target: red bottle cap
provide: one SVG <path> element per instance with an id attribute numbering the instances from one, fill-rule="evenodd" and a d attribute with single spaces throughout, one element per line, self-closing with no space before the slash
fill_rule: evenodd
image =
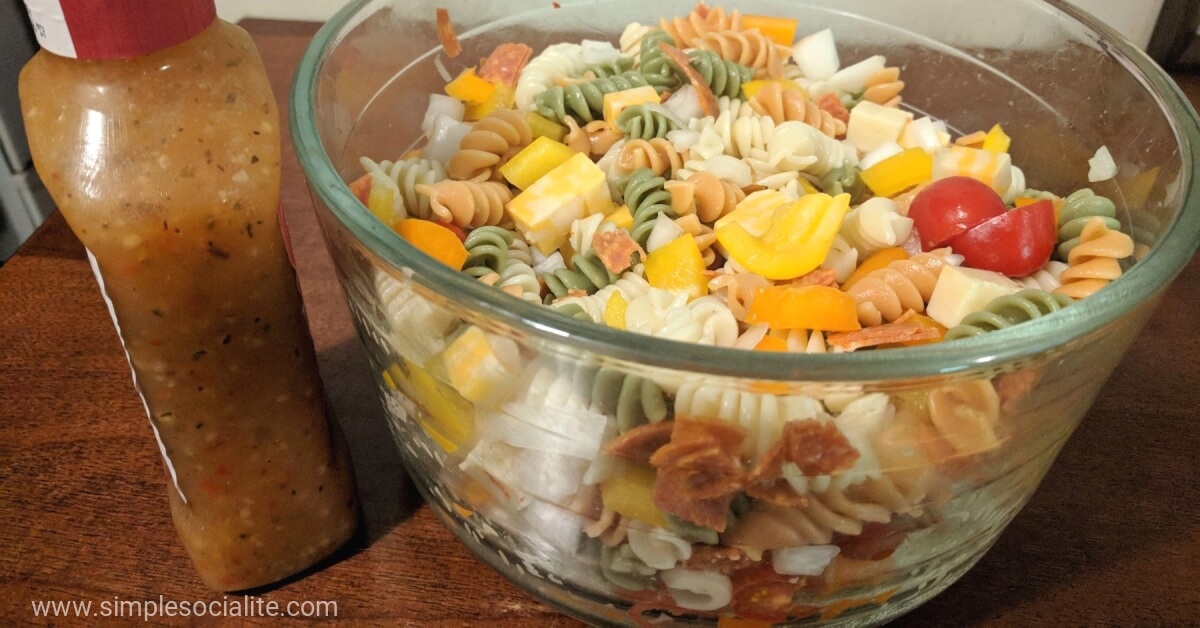
<path id="1" fill-rule="evenodd" d="M 61 56 L 84 59 L 130 58 L 147 54 L 181 43 L 197 35 L 216 19 L 215 0 L 24 0 L 39 43 L 44 49 Z"/>

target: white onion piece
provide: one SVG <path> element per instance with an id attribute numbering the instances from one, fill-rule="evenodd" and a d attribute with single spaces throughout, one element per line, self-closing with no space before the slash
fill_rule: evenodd
<path id="1" fill-rule="evenodd" d="M 793 48 L 793 55 L 796 63 L 801 69 L 805 77 L 814 80 L 825 80 L 830 78 L 838 71 L 840 63 L 832 30 L 828 28 L 805 37 L 795 44 Z"/>
<path id="2" fill-rule="evenodd" d="M 901 133 L 900 144 L 905 149 L 920 148 L 930 154 L 949 143 L 949 135 L 945 133 L 944 122 L 941 129 L 931 117 L 923 117 L 910 121 Z"/>
<path id="3" fill-rule="evenodd" d="M 438 94 L 430 94 L 428 107 L 420 128 L 427 137 L 433 134 L 435 118 L 439 115 L 445 115 L 454 120 L 462 121 L 465 114 L 465 104 L 457 99 L 449 96 Z"/>
<path id="4" fill-rule="evenodd" d="M 754 349 L 762 340 L 766 335 L 769 330 L 769 326 L 765 324 L 760 324 L 751 327 L 736 340 L 733 346 L 734 348 L 749 349 Z"/>
<path id="5" fill-rule="evenodd" d="M 1088 177 L 1089 182 L 1097 182 L 1112 179 L 1117 173 L 1117 167 L 1113 158 L 1107 146 L 1101 146 L 1095 154 L 1095 156 L 1088 161 L 1090 167 Z"/>
<path id="6" fill-rule="evenodd" d="M 777 550 L 772 553 L 772 565 L 777 573 L 784 575 L 807 576 L 818 576 L 823 572 L 835 556 L 841 551 L 837 545 L 810 545 Z"/>
<path id="7" fill-rule="evenodd" d="M 534 253 L 535 264 L 534 269 L 536 276 L 544 275 L 567 267 L 560 251 L 556 251 L 540 260 L 537 259 L 537 251 L 536 247 L 531 247 L 531 252 Z"/>
<path id="8" fill-rule="evenodd" d="M 607 62 L 616 60 L 620 56 L 620 51 L 607 41 L 589 40 L 586 39 L 581 42 L 582 53 L 582 57 L 584 64 L 588 65 Z"/>
<path id="9" fill-rule="evenodd" d="M 726 155 L 719 155 L 706 160 L 703 170 L 721 179 L 725 179 L 740 187 L 748 187 L 753 181 L 751 167 L 742 160 Z"/>
<path id="10" fill-rule="evenodd" d="M 675 116 L 684 120 L 689 120 L 703 118 L 704 114 L 696 89 L 691 85 L 686 85 L 671 95 L 662 105 Z"/>
<path id="11" fill-rule="evenodd" d="M 904 149 L 898 144 L 894 142 L 888 142 L 863 155 L 859 161 L 858 168 L 865 170 L 878 163 L 888 158 L 903 152 Z"/>
<path id="12" fill-rule="evenodd" d="M 674 148 L 678 151 L 682 152 L 690 149 L 700 140 L 700 133 L 687 129 L 679 129 L 668 132 L 666 139 L 671 142 Z"/>
<path id="13" fill-rule="evenodd" d="M 886 67 L 886 59 L 881 55 L 876 55 L 841 69 L 828 79 L 829 84 L 844 92 L 851 93 L 858 93 L 864 91 L 866 81 L 870 76 Z"/>
<path id="14" fill-rule="evenodd" d="M 684 234 L 683 229 L 672 220 L 664 214 L 660 213 L 656 217 L 654 225 L 647 240 L 646 252 L 650 253 L 673 241 Z"/>
<path id="15" fill-rule="evenodd" d="M 448 162 L 453 155 L 458 152 L 461 141 L 470 130 L 470 125 L 444 114 L 438 114 L 434 119 L 432 132 L 429 140 L 422 152 L 422 157 L 443 163 Z"/>

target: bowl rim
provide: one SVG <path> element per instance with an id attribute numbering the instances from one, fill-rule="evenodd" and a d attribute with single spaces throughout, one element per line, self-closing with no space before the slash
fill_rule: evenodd
<path id="1" fill-rule="evenodd" d="M 1181 160 L 1181 207 L 1149 253 L 1107 288 L 1063 310 L 1010 328 L 952 342 L 878 351 L 820 354 L 761 352 L 680 342 L 633 333 L 567 317 L 541 305 L 531 304 L 484 285 L 425 256 L 362 208 L 324 150 L 314 119 L 314 106 L 319 74 L 328 51 L 340 41 L 344 26 L 357 24 L 359 11 L 378 0 L 354 0 L 337 12 L 310 41 L 295 73 L 289 98 L 290 130 L 299 161 L 317 205 L 322 205 L 371 253 L 428 290 L 517 333 L 613 359 L 653 367 L 756 380 L 861 382 L 942 376 L 986 369 L 1030 358 L 1087 336 L 1130 313 L 1138 304 L 1157 298 L 1185 266 L 1200 243 L 1200 194 L 1193 151 L 1200 143 L 1200 119 L 1176 83 L 1142 51 L 1107 25 L 1061 0 L 1014 0 L 1047 6 L 1077 23 L 1156 100 L 1175 133 Z M 589 0 L 565 0 L 562 5 L 580 4 Z"/>

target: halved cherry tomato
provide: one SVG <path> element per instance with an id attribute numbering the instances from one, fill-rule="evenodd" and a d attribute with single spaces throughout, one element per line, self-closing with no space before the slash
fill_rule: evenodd
<path id="1" fill-rule="evenodd" d="M 1001 197 L 987 185 L 973 178 L 957 176 L 939 180 L 929 185 L 915 196 L 908 210 L 908 217 L 914 221 L 914 229 L 919 232 L 923 249 L 928 251 L 939 247 L 979 224 L 1005 213 L 1006 207 Z"/>
<path id="2" fill-rule="evenodd" d="M 954 252 L 963 255 L 965 267 L 994 271 L 1010 277 L 1023 277 L 1034 273 L 1045 265 L 1053 252 L 1057 238 L 1053 203 L 1047 199 L 1015 209 L 980 224 L 952 239 L 949 243 Z"/>

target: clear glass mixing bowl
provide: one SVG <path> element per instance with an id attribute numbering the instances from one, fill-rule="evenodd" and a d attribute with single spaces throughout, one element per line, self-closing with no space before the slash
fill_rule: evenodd
<path id="1" fill-rule="evenodd" d="M 570 614 L 596 623 L 626 623 L 666 615 L 683 622 L 712 622 L 723 616 L 854 625 L 887 621 L 937 595 L 976 563 L 1027 500 L 1180 269 L 1196 250 L 1200 224 L 1193 179 L 1196 115 L 1168 77 L 1120 36 L 1061 2 L 926 0 L 762 0 L 731 3 L 726 9 L 799 18 L 801 34 L 832 27 L 844 65 L 877 53 L 903 69 L 905 107 L 946 121 L 958 133 L 1003 124 L 1030 187 L 1066 194 L 1087 184 L 1088 157 L 1105 144 L 1121 168 L 1117 178 L 1090 186 L 1117 202 L 1121 223 L 1137 242 L 1137 262 L 1113 285 L 1058 313 L 971 340 L 914 348 L 832 355 L 766 354 L 675 343 L 574 320 L 509 296 L 426 258 L 365 211 L 346 186 L 362 174 L 358 158 L 398 159 L 417 143 L 428 94 L 442 91 L 438 62 L 454 75 L 505 41 L 522 41 L 534 47 L 586 38 L 614 40 L 627 23 L 687 14 L 690 1 L 368 1 L 350 3 L 314 38 L 298 71 L 291 100 L 292 133 L 347 300 L 373 365 L 398 448 L 423 495 L 447 527 L 479 557 L 525 590 Z M 788 420 L 818 419 L 836 422 L 862 454 L 852 470 L 828 476 L 785 477 L 801 499 L 783 507 L 726 495 L 716 498 L 731 522 L 719 537 L 684 524 L 654 508 L 655 469 L 600 454 L 602 445 L 664 411 L 667 418 L 688 416 L 737 423 L 749 434 L 740 449 L 748 462 L 772 447 Z M 457 60 L 446 59 L 435 34 L 434 5 L 448 8 L 465 49 Z M 809 563 L 816 575 L 778 575 L 781 563 L 803 572 Z"/>

